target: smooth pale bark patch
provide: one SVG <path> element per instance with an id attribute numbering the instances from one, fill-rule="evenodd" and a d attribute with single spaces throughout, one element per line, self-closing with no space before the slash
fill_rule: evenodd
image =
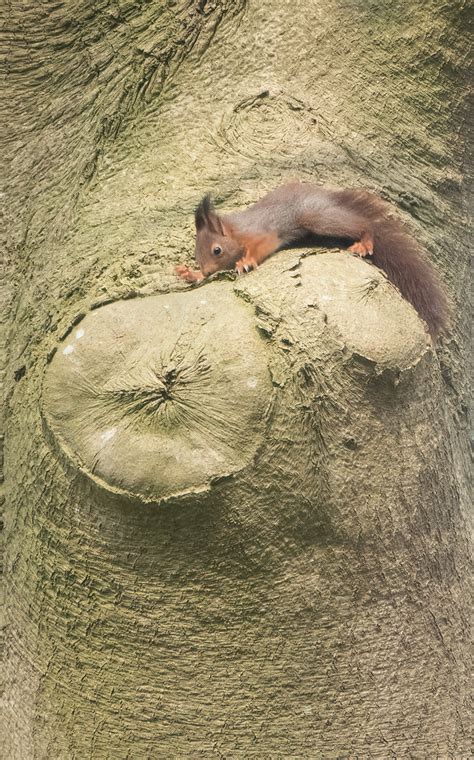
<path id="1" fill-rule="evenodd" d="M 404 369 L 416 362 L 425 351 L 430 341 L 423 323 L 411 306 L 388 281 L 380 270 L 371 264 L 345 252 L 333 251 L 322 254 L 305 256 L 298 263 L 286 268 L 280 258 L 283 254 L 273 257 L 259 271 L 258 275 L 241 281 L 238 287 L 256 296 L 271 286 L 274 308 L 283 308 L 284 317 L 294 319 L 297 324 L 303 322 L 302 315 L 312 309 L 318 313 L 318 321 L 323 317 L 330 340 L 342 342 L 347 351 L 370 360 L 381 371 L 387 368 Z M 285 273 L 280 296 L 276 295 L 273 285 L 276 273 L 281 283 L 282 269 Z M 301 347 L 312 339 L 301 334 Z M 286 276 L 296 287 L 287 289 Z M 310 358 L 316 361 L 321 358 L 315 355 Z"/>
<path id="2" fill-rule="evenodd" d="M 234 295 L 229 283 L 213 282 L 204 289 L 115 303 L 89 313 L 60 346 L 50 365 L 44 387 L 45 417 L 48 426 L 69 458 L 103 486 L 139 496 L 146 500 L 158 500 L 195 490 L 205 490 L 214 478 L 229 475 L 250 463 L 261 440 L 262 425 L 271 390 L 265 347 L 255 330 L 250 308 Z"/>

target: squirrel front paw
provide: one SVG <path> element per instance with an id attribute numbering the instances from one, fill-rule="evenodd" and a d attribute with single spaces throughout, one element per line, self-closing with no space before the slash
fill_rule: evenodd
<path id="1" fill-rule="evenodd" d="M 175 269 L 176 274 L 186 282 L 191 283 L 196 283 L 201 282 L 204 278 L 203 274 L 198 270 L 193 270 L 186 265 L 177 265 Z"/>
<path id="2" fill-rule="evenodd" d="M 236 262 L 235 267 L 235 271 L 240 275 L 247 272 L 258 269 L 258 263 L 256 259 L 247 253 L 243 258 Z"/>

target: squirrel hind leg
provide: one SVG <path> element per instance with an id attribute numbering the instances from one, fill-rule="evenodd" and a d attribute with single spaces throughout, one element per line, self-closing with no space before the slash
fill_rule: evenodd
<path id="1" fill-rule="evenodd" d="M 302 215 L 299 221 L 303 228 L 308 232 L 317 236 L 341 238 L 354 241 L 349 250 L 363 257 L 373 255 L 374 237 L 370 221 L 361 215 L 354 212 L 350 209 L 333 206 L 316 213 L 309 211 Z"/>
<path id="2" fill-rule="evenodd" d="M 373 256 L 374 254 L 374 243 L 373 236 L 370 232 L 365 232 L 361 237 L 361 239 L 357 241 L 348 248 L 349 252 L 355 253 L 362 257 Z"/>

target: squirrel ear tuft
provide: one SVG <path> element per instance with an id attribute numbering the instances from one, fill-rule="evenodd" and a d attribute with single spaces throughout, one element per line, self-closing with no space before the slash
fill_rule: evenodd
<path id="1" fill-rule="evenodd" d="M 210 194 L 207 194 L 201 201 L 195 211 L 195 222 L 196 230 L 199 231 L 206 227 L 217 235 L 224 235 L 224 229 L 220 217 L 215 213 Z"/>
<path id="2" fill-rule="evenodd" d="M 213 211 L 213 206 L 210 194 L 206 194 L 201 201 L 197 207 L 195 211 L 195 223 L 197 232 L 207 226 L 211 226 L 209 222 L 210 217 Z"/>

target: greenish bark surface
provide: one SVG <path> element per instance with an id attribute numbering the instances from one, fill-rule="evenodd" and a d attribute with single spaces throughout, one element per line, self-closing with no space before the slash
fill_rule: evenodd
<path id="1" fill-rule="evenodd" d="M 468 677 L 469 558 L 465 362 L 468 229 L 466 223 L 464 148 L 467 55 L 465 3 L 369 2 L 163 2 L 75 3 L 13 5 L 9 12 L 6 90 L 12 118 L 5 135 L 8 172 L 6 299 L 7 380 L 5 741 L 8 758 L 303 757 L 469 757 Z M 193 206 L 209 190 L 226 211 L 246 205 L 279 183 L 292 176 L 328 184 L 367 186 L 394 202 L 437 264 L 453 304 L 453 327 L 435 352 L 416 313 L 372 266 L 343 252 L 303 249 L 277 254 L 256 272 L 237 280 L 226 274 L 193 290 L 178 282 L 172 268 L 193 255 Z"/>

